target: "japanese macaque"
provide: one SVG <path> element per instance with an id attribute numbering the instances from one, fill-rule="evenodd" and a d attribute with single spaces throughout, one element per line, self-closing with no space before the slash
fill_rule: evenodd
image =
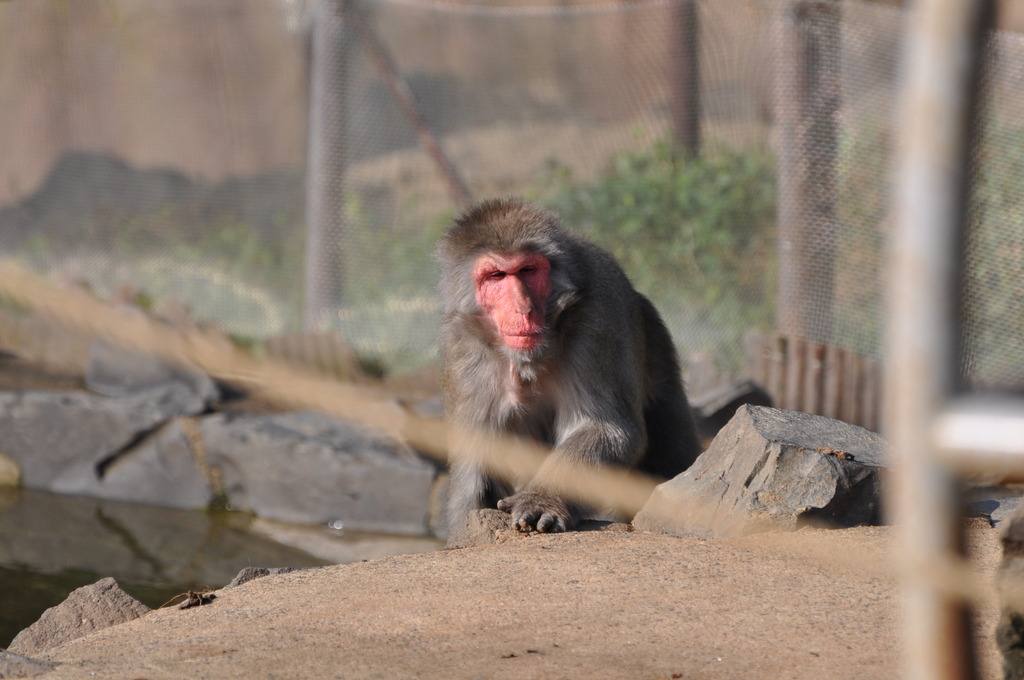
<path id="1" fill-rule="evenodd" d="M 547 532 L 570 530 L 590 510 L 550 492 L 545 480 L 573 465 L 632 468 L 669 479 L 687 468 L 700 453 L 693 417 L 683 387 L 677 355 L 670 334 L 650 301 L 635 290 L 611 254 L 562 227 L 556 215 L 514 197 L 483 202 L 455 220 L 445 233 L 438 249 L 443 300 L 441 349 L 443 401 L 446 417 L 461 429 L 529 438 L 552 448 L 537 476 L 516 488 L 487 474 L 478 460 L 488 452 L 473 451 L 469 457 L 456 456 L 451 468 L 448 527 L 454 531 L 470 511 L 491 506 L 510 513 L 517 529 Z M 469 437 L 454 446 L 488 446 Z"/>

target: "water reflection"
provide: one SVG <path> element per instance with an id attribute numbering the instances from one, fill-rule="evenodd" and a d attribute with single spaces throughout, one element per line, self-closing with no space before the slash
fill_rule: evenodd
<path id="1" fill-rule="evenodd" d="M 343 533 L 326 528 L 306 527 L 261 521 L 238 513 L 207 513 L 175 510 L 73 497 L 27 490 L 0 488 L 0 647 L 5 647 L 19 630 L 35 621 L 45 609 L 62 601 L 71 590 L 112 575 L 125 590 L 151 607 L 158 607 L 177 594 L 189 589 L 222 587 L 243 567 L 306 567 L 436 549 L 441 544 L 429 539 L 412 539 Z"/>

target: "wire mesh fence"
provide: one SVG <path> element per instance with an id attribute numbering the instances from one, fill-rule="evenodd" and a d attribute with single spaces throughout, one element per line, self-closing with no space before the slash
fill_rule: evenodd
<path id="1" fill-rule="evenodd" d="M 229 0 L 219 3 L 80 0 L 76 3 L 14 2 L 0 8 L 0 253 L 60 279 L 84 283 L 104 297 L 129 284 L 151 305 L 184 304 L 194 317 L 245 339 L 261 339 L 306 329 L 339 331 L 361 353 L 399 371 L 433 361 L 437 321 L 433 243 L 449 219 L 468 201 L 516 192 L 548 205 L 614 252 L 638 286 L 659 305 L 683 353 L 710 356 L 724 374 L 739 373 L 746 329 L 779 330 L 879 359 L 885 347 L 885 264 L 904 13 L 889 5 L 849 0 L 675 0 L 518 6 L 409 0 Z M 986 64 L 965 269 L 965 370 L 981 382 L 1017 385 L 1024 379 L 1024 293 L 1019 275 L 1024 233 L 1020 192 L 1024 136 L 1021 35 L 994 33 Z"/>

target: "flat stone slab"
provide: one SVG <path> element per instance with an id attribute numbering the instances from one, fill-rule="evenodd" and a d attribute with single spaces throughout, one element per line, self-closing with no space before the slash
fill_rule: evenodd
<path id="1" fill-rule="evenodd" d="M 324 524 L 337 528 L 411 535 L 427 534 L 430 492 L 438 469 L 403 443 L 353 424 L 309 411 L 270 415 L 219 414 L 202 420 L 200 431 L 207 465 L 219 471 L 229 506 L 267 518 L 301 523 Z"/>
<path id="2" fill-rule="evenodd" d="M 865 429 L 835 420 L 794 411 L 744 405 L 689 470 L 657 487 L 651 498 L 634 520 L 636 529 L 686 535 L 726 537 L 767 530 L 793 530 L 808 523 L 836 526 L 852 526 L 879 523 L 885 443 L 882 437 Z"/>
<path id="3" fill-rule="evenodd" d="M 102 339 L 97 339 L 92 343 L 84 377 L 85 388 L 95 393 L 111 397 L 124 397 L 172 384 L 178 384 L 187 388 L 206 403 L 219 399 L 219 391 L 210 377 L 198 367 L 182 365 L 174 365 L 149 355 L 127 349 Z"/>
<path id="4" fill-rule="evenodd" d="M 120 398 L 113 398 L 80 392 L 22 391 L 0 393 L 0 452 L 21 467 L 21 481 L 26 487 L 66 493 L 89 493 L 98 479 L 100 465 L 139 443 L 139 439 L 174 417 L 199 413 L 205 408 L 205 401 L 191 389 L 180 383 L 170 383 Z"/>
<path id="5" fill-rule="evenodd" d="M 190 442 L 190 435 L 198 426 L 193 420 L 187 423 L 181 419 L 175 419 L 162 427 L 137 445 L 103 466 L 102 475 L 93 488 L 86 490 L 88 495 L 125 502 L 141 503 L 179 509 L 207 509 L 215 498 L 215 491 L 210 482 L 211 471 L 203 469 L 200 458 L 201 442 Z"/>

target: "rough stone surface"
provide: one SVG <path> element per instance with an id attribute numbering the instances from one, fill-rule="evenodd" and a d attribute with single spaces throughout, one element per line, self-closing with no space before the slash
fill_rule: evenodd
<path id="1" fill-rule="evenodd" d="M 885 440 L 865 429 L 827 418 L 791 411 L 745 405 L 719 434 L 708 449 L 688 471 L 659 486 L 634 521 L 636 529 L 702 536 L 733 536 L 761 530 L 793 530 L 808 522 L 845 526 L 878 523 Z"/>
<path id="2" fill-rule="evenodd" d="M 12 652 L 0 649 L 0 678 L 28 678 L 41 675 L 53 669 L 55 665 L 28 658 Z"/>
<path id="3" fill-rule="evenodd" d="M 138 440 L 164 422 L 178 416 L 200 413 L 206 405 L 195 392 L 177 382 L 121 398 L 111 398 L 80 392 L 19 391 L 0 393 L 0 431 L 3 435 L 3 453 L 21 465 L 24 485 L 33 488 L 70 493 L 85 493 L 95 485 L 100 465 L 137 444 Z"/>
<path id="4" fill-rule="evenodd" d="M 458 528 L 453 531 L 447 542 L 446 548 L 464 548 L 493 543 L 497 542 L 502 535 L 515 533 L 510 514 L 496 509 L 485 508 L 469 513 Z"/>
<path id="5" fill-rule="evenodd" d="M 46 610 L 38 621 L 18 634 L 11 643 L 8 649 L 16 654 L 30 656 L 46 651 L 90 633 L 135 619 L 149 612 L 150 608 L 125 593 L 113 578 L 108 577 L 88 586 L 81 587 L 72 592 L 64 602 Z"/>
<path id="6" fill-rule="evenodd" d="M 773 406 L 770 395 L 762 388 L 749 379 L 727 385 L 694 398 L 691 403 L 701 440 L 709 443 L 733 417 L 741 406 L 745 404 L 764 406 Z"/>
<path id="7" fill-rule="evenodd" d="M 207 477 L 210 471 L 204 471 L 190 442 L 185 426 L 181 420 L 173 420 L 131 449 L 104 466 L 95 488 L 88 489 L 89 495 L 120 501 L 144 503 L 165 507 L 185 509 L 206 509 L 214 499 L 215 493 Z"/>
<path id="8" fill-rule="evenodd" d="M 401 443 L 346 422 L 310 412 L 267 415 L 219 414 L 203 420 L 200 430 L 208 466 L 219 470 L 228 504 L 239 509 L 267 518 L 306 523 L 327 524 L 336 528 L 404 534 L 423 535 L 427 531 L 429 495 L 438 469 Z"/>
<path id="9" fill-rule="evenodd" d="M 219 396 L 218 389 L 210 377 L 198 367 L 174 365 L 152 356 L 127 349 L 99 338 L 92 344 L 84 378 L 86 389 L 101 395 L 111 397 L 124 397 L 134 395 L 154 388 L 177 384 L 186 387 L 206 403 L 214 402 Z"/>
<path id="10" fill-rule="evenodd" d="M 968 510 L 975 516 L 983 517 L 989 520 L 991 526 L 998 527 L 1011 518 L 1021 503 L 1021 496 L 1014 496 L 971 501 L 967 504 Z"/>

